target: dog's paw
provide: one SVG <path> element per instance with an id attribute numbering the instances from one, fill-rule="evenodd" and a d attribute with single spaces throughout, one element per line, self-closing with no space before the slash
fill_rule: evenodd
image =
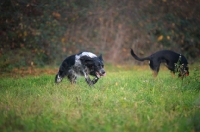
<path id="1" fill-rule="evenodd" d="M 97 77 L 93 79 L 92 82 L 93 84 L 97 83 L 97 82 L 99 78 Z"/>

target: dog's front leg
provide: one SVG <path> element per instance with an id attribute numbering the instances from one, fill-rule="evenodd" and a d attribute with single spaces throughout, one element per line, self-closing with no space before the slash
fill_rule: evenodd
<path id="1" fill-rule="evenodd" d="M 96 77 L 96 78 L 93 79 L 92 82 L 94 84 L 100 79 Z"/>
<path id="2" fill-rule="evenodd" d="M 83 72 L 84 74 L 85 79 L 89 86 L 93 86 L 93 83 L 89 77 L 89 75 L 85 72 Z"/>
<path id="3" fill-rule="evenodd" d="M 89 77 L 88 75 L 86 78 L 85 76 L 85 79 L 89 86 L 93 86 L 93 83 Z"/>

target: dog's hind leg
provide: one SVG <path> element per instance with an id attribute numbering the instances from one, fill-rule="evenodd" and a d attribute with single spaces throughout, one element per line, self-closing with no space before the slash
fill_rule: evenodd
<path id="1" fill-rule="evenodd" d="M 71 83 L 71 84 L 75 84 L 76 82 L 77 77 L 75 75 L 71 74 L 70 74 L 67 76 L 69 80 Z"/>
<path id="2" fill-rule="evenodd" d="M 67 74 L 67 76 L 69 80 L 71 83 L 71 84 L 75 84 L 76 82 L 77 77 L 74 71 L 73 70 L 69 70 Z"/>
<path id="3" fill-rule="evenodd" d="M 154 78 L 156 78 L 158 74 L 158 72 L 154 70 L 152 70 L 152 74 Z"/>
<path id="4" fill-rule="evenodd" d="M 59 73 L 58 73 L 55 78 L 55 83 L 58 83 L 62 81 L 63 77 L 60 76 Z"/>
<path id="5" fill-rule="evenodd" d="M 61 70 L 63 69 L 61 67 L 56 75 L 55 79 L 55 83 L 60 83 L 64 77 L 65 76 L 65 72 Z"/>
<path id="6" fill-rule="evenodd" d="M 62 64 L 62 66 L 60 66 L 58 73 L 56 75 L 55 79 L 55 83 L 60 83 L 67 73 L 68 69 L 69 69 L 67 65 L 65 68 Z"/>
<path id="7" fill-rule="evenodd" d="M 175 72 L 174 71 L 170 71 L 172 77 L 174 78 L 175 76 Z"/>
<path id="8" fill-rule="evenodd" d="M 160 67 L 160 63 L 156 63 L 152 61 L 150 61 L 149 65 L 153 72 L 153 76 L 156 77 L 157 77 Z"/>

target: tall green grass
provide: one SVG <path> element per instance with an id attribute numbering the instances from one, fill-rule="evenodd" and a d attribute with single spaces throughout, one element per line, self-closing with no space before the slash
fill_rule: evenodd
<path id="1" fill-rule="evenodd" d="M 145 131 L 153 132 L 157 131 L 166 132 L 200 131 L 200 81 L 197 76 L 196 71 L 190 69 L 190 76 L 183 80 L 176 78 L 172 78 L 168 70 L 161 70 L 157 78 L 156 79 L 152 78 L 151 72 L 148 68 L 144 69 L 140 68 L 131 68 L 127 69 L 123 67 L 119 68 L 110 66 L 107 70 L 107 76 L 100 79 L 94 87 L 89 87 L 83 78 L 79 78 L 76 85 L 72 85 L 65 79 L 58 85 L 54 85 L 54 75 L 27 76 L 22 78 L 5 77 L 0 79 L 0 131 L 30 131 L 64 131 L 75 132 L 79 131 L 84 132 L 109 132 L 113 131 L 118 132 L 147 132 Z"/>

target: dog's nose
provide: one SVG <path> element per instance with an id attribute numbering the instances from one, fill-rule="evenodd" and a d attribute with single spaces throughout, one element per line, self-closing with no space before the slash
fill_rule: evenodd
<path id="1" fill-rule="evenodd" d="M 105 71 L 103 70 L 100 72 L 103 74 L 105 74 Z"/>
<path id="2" fill-rule="evenodd" d="M 101 70 L 101 75 L 104 76 L 106 75 L 106 72 L 103 70 Z"/>

